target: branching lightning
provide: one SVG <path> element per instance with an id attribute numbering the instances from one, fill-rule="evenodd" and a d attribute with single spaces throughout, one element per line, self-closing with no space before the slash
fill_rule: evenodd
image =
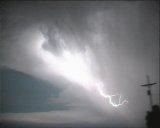
<path id="1" fill-rule="evenodd" d="M 100 96 L 106 99 L 108 99 L 109 103 L 114 107 L 117 107 L 122 105 L 128 102 L 127 100 L 121 100 L 121 96 L 120 94 L 114 95 L 107 95 L 104 90 L 103 88 L 104 86 L 103 81 L 95 76 L 92 71 L 90 65 L 85 61 L 90 59 L 90 57 L 85 55 L 86 54 L 81 52 L 75 53 L 73 54 L 69 49 L 63 48 L 62 49 L 62 54 L 59 56 L 54 55 L 52 52 L 47 50 L 43 48 L 43 46 L 45 42 L 45 38 L 43 37 L 41 41 L 39 42 L 38 51 L 40 56 L 49 68 L 58 74 L 68 79 L 73 82 L 78 83 L 78 84 L 83 86 L 85 89 L 92 90 L 93 88 L 97 91 Z M 118 103 L 113 102 L 113 97 L 115 97 L 115 96 L 119 98 Z M 64 39 L 63 42 L 64 44 Z M 62 42 L 62 39 L 61 40 Z"/>
<path id="2" fill-rule="evenodd" d="M 115 107 L 121 106 L 122 105 L 126 103 L 128 103 L 128 101 L 126 100 L 121 101 L 121 95 L 120 94 L 114 95 L 109 95 L 105 94 L 100 86 L 98 86 L 98 90 L 99 94 L 105 98 L 107 98 L 108 99 L 110 104 Z M 119 95 L 119 98 L 118 103 L 114 103 L 112 100 L 112 97 L 117 96 Z"/>

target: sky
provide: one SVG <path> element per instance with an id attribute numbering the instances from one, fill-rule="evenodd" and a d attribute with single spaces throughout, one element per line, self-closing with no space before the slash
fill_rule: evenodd
<path id="1" fill-rule="evenodd" d="M 71 1 L 39 1 L 35 2 L 31 1 L 11 1 L 7 2 L 1 2 L 1 33 L 0 50 L 1 96 L 1 120 L 7 124 L 37 126 L 79 126 L 84 127 L 84 125 L 91 126 L 120 127 L 145 127 L 145 114 L 150 108 L 149 100 L 146 93 L 147 89 L 140 86 L 147 83 L 146 75 L 150 75 L 150 81 L 159 83 L 159 3 L 156 1 L 102 1 L 79 1 L 75 2 Z M 102 89 L 106 95 L 117 95 L 112 97 L 112 102 L 118 104 L 119 94 L 122 98 L 120 107 L 114 107 L 102 93 Z M 159 103 L 158 94 L 159 86 L 153 86 L 152 89 L 154 105 Z M 122 101 L 127 101 L 123 105 Z M 98 90 L 100 86 L 101 91 Z"/>

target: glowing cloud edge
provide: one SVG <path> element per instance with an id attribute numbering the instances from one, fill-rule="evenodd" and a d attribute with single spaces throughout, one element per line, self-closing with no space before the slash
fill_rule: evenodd
<path id="1" fill-rule="evenodd" d="M 43 46 L 46 41 L 42 34 L 38 43 L 38 51 L 39 55 L 41 58 L 50 69 L 52 69 L 54 70 L 52 71 L 66 78 L 71 81 L 79 84 L 83 86 L 85 89 L 90 90 L 92 86 L 93 87 L 97 89 L 96 90 L 100 96 L 101 96 L 106 99 L 108 99 L 110 104 L 114 107 L 118 107 L 126 103 L 128 103 L 128 101 L 126 100 L 121 101 L 121 96 L 120 94 L 116 95 L 108 95 L 103 91 L 103 87 L 104 85 L 102 81 L 93 75 L 90 69 L 84 60 L 84 56 L 83 53 L 74 53 L 74 55 L 67 49 L 62 48 L 62 52 L 61 56 L 57 56 L 52 53 L 49 51 L 44 49 Z M 112 100 L 113 96 L 114 97 L 117 96 L 119 97 L 118 102 L 119 103 L 114 103 Z M 63 41 L 63 44 L 66 42 L 62 39 L 59 41 Z M 54 69 L 53 69 L 53 65 L 54 65 Z"/>

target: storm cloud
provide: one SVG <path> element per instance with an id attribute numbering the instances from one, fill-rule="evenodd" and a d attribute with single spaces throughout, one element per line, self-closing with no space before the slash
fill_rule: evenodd
<path id="1" fill-rule="evenodd" d="M 6 103 L 5 110 L 2 115 L 4 122 L 11 123 L 34 124 L 46 124 L 50 125 L 61 124 L 77 124 L 81 123 L 85 124 L 105 124 L 105 126 L 126 126 L 139 127 L 144 126 L 144 120 L 145 112 L 149 109 L 149 105 L 145 90 L 138 85 L 146 83 L 146 74 L 150 75 L 151 81 L 158 82 L 159 72 L 159 24 L 159 7 L 157 2 L 119 1 L 105 1 L 76 2 L 70 1 L 57 1 L 53 2 L 49 1 L 44 2 L 40 1 L 36 2 L 31 1 L 15 2 L 9 2 L 2 2 L 1 11 L 2 11 L 1 20 L 0 64 L 7 69 L 8 73 L 6 75 L 9 80 L 3 79 L 3 81 L 9 81 L 13 79 L 15 83 L 7 83 L 1 87 L 7 90 L 2 98 Z M 61 46 L 66 47 L 71 50 L 76 51 L 85 52 L 87 47 L 90 51 L 92 70 L 104 81 L 106 90 L 111 94 L 121 93 L 123 99 L 128 99 L 128 103 L 118 108 L 114 108 L 105 100 L 101 99 L 92 93 L 90 93 L 77 84 L 66 79 L 54 73 L 51 73 L 49 68 L 44 63 L 37 50 L 38 41 L 41 41 L 41 37 L 44 37 L 45 41 L 43 48 L 58 56 L 61 54 Z M 32 105 L 25 108 L 26 101 L 21 102 L 18 96 L 14 95 L 18 92 L 24 92 L 21 96 L 23 101 L 27 96 L 28 92 L 32 92 L 31 96 L 32 100 L 26 100 Z M 153 87 L 154 103 L 158 103 L 158 86 Z M 18 106 L 22 104 L 20 108 L 7 109 L 7 104 L 12 106 L 14 104 Z M 14 97 L 9 92 L 10 88 L 13 88 Z M 8 101 L 5 101 L 5 97 L 9 97 Z M 115 97 L 114 101 L 118 101 Z M 33 95 L 36 96 L 34 100 Z M 2 72 L 7 72 L 3 70 Z"/>

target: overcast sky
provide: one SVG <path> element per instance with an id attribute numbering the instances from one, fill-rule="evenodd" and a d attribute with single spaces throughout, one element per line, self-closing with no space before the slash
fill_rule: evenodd
<path id="1" fill-rule="evenodd" d="M 0 53 L 0 65 L 8 68 L 1 71 L 1 75 L 2 99 L 3 103 L 2 116 L 6 123 L 22 124 L 50 125 L 67 124 L 71 125 L 80 124 L 99 125 L 117 127 L 121 126 L 138 127 L 145 126 L 145 112 L 150 109 L 149 100 L 146 94 L 146 89 L 138 85 L 146 84 L 146 75 L 150 75 L 150 82 L 159 82 L 159 3 L 146 1 L 127 1 L 113 2 L 109 1 L 71 2 L 50 2 L 52 1 L 44 2 L 40 1 L 36 2 L 31 1 L 15 2 L 2 3 L 1 10 L 1 30 Z M 49 67 L 47 67 L 44 61 L 39 55 L 38 46 L 43 38 L 47 40 L 44 48 L 59 57 L 61 53 L 61 41 L 63 40 L 69 49 L 84 53 L 88 47 L 91 61 L 92 69 L 97 76 L 104 82 L 107 93 L 112 94 L 120 93 L 123 99 L 128 100 L 128 103 L 116 108 L 111 106 L 107 101 L 100 98 L 92 92 L 90 92 L 82 87 L 66 78 L 53 73 Z M 152 87 L 154 104 L 158 104 L 158 86 Z M 118 100 L 115 98 L 115 102 Z"/>

